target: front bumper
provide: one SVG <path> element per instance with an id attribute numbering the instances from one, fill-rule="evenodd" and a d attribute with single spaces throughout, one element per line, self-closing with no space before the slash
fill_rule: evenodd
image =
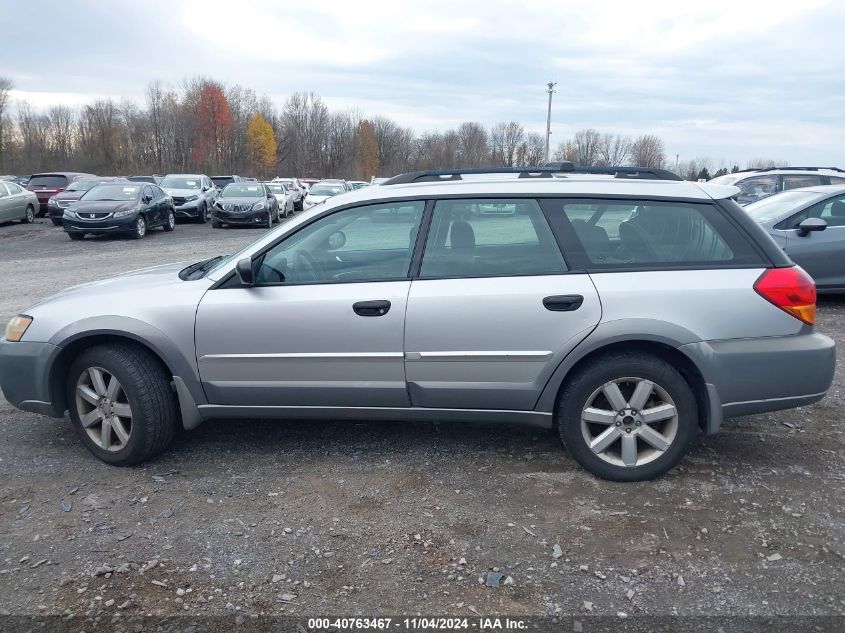
<path id="1" fill-rule="evenodd" d="M 176 206 L 174 203 L 174 210 L 177 217 L 197 219 L 200 215 L 200 211 L 202 200 L 195 200 L 197 201 L 188 202 L 182 205 Z"/>
<path id="2" fill-rule="evenodd" d="M 134 213 L 127 216 L 116 218 L 112 217 L 100 220 L 71 219 L 63 218 L 62 223 L 63 229 L 69 233 L 95 234 L 95 235 L 111 233 L 121 233 L 125 232 L 130 233 L 134 231 L 134 225 L 138 215 Z"/>
<path id="3" fill-rule="evenodd" d="M 49 343 L 27 342 L 10 342 L 0 337 L 0 388 L 7 401 L 17 408 L 53 417 L 63 417 L 65 411 L 58 411 L 52 401 L 49 380 L 49 369 L 55 354 L 59 353 L 59 348 Z"/>
<path id="4" fill-rule="evenodd" d="M 692 359 L 701 372 L 707 387 L 710 403 L 707 433 L 716 433 L 723 418 L 754 414 L 809 405 L 822 399 L 832 384 L 835 368 L 835 342 L 830 338 L 818 333 L 811 332 L 790 336 L 700 342 L 681 346 L 680 350 Z"/>
<path id="5" fill-rule="evenodd" d="M 266 223 L 268 211 L 266 208 L 259 211 L 251 211 L 242 213 L 234 212 L 227 212 L 215 208 L 213 211 L 213 218 L 218 221 L 224 224 L 253 225 L 259 225 Z"/>

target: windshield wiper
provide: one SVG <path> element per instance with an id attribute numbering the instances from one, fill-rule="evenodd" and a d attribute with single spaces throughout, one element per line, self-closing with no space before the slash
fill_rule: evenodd
<path id="1" fill-rule="evenodd" d="M 183 269 L 178 273 L 181 280 L 192 280 L 202 278 L 207 271 L 217 262 L 226 256 L 219 255 L 214 257 L 194 263 Z"/>

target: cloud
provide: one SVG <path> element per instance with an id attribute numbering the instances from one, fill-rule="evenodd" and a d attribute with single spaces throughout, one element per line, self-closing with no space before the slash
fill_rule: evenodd
<path id="1" fill-rule="evenodd" d="M 475 120 L 487 124 L 516 119 L 532 131 L 545 131 L 546 81 L 559 81 L 553 105 L 553 145 L 581 127 L 632 134 L 659 133 L 670 151 L 687 158 L 703 154 L 741 159 L 770 154 L 798 162 L 844 163 L 845 129 L 840 114 L 845 103 L 845 76 L 841 71 L 845 42 L 839 31 L 845 20 L 845 4 L 831 0 L 803 0 L 799 3 L 721 0 L 695 5 L 669 0 L 585 2 L 578 0 L 526 0 L 518 4 L 503 0 L 442 1 L 330 0 L 308 3 L 266 0 L 149 0 L 143 4 L 124 0 L 110 2 L 49 0 L 21 10 L 0 51 L 0 69 L 14 80 L 18 93 L 40 108 L 58 100 L 74 105 L 103 96 L 142 100 L 146 84 L 155 78 L 176 86 L 183 78 L 201 75 L 244 85 L 281 103 L 294 91 L 316 91 L 335 109 L 358 108 L 368 115 L 383 114 L 421 132 Z"/>

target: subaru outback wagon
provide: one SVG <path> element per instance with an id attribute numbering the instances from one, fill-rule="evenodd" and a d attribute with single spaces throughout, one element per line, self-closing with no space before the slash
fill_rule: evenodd
<path id="1" fill-rule="evenodd" d="M 814 331 L 815 284 L 732 199 L 734 187 L 685 182 L 668 172 L 627 168 L 596 170 L 562 165 L 516 173 L 416 172 L 330 200 L 262 236 L 240 252 L 191 264 L 164 265 L 65 290 L 29 308 L 10 322 L 0 346 L 0 386 L 9 402 L 22 409 L 60 418 L 67 409 L 81 441 L 98 458 L 115 465 L 137 464 L 164 450 L 179 426 L 192 429 L 205 420 L 244 418 L 467 421 L 533 425 L 556 430 L 573 457 L 594 475 L 617 480 L 644 480 L 665 473 L 684 457 L 699 432 L 716 434 L 724 418 L 806 405 L 821 399 L 833 381 L 834 341 Z"/>

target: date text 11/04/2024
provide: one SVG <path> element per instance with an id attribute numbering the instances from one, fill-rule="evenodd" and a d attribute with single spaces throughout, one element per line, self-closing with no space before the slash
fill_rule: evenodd
<path id="1" fill-rule="evenodd" d="M 425 617 L 397 618 L 376 618 L 357 617 L 353 618 L 312 618 L 307 621 L 307 629 L 316 631 L 325 630 L 389 630 L 394 629 L 417 630 L 521 630 L 528 628 L 528 623 L 520 619 L 492 617 L 464 618 Z"/>

